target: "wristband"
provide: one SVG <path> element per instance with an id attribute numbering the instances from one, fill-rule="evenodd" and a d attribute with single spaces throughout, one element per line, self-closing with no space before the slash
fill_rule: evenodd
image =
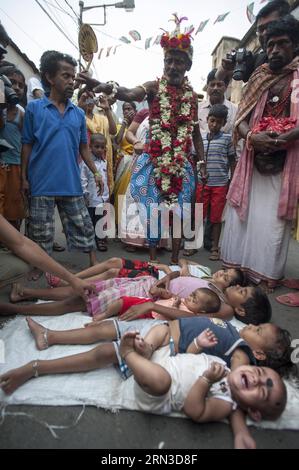
<path id="1" fill-rule="evenodd" d="M 96 176 L 100 178 L 102 178 L 101 174 L 97 171 L 94 173 L 94 178 Z"/>
<path id="2" fill-rule="evenodd" d="M 198 351 L 200 348 L 200 347 L 198 343 L 197 338 L 194 338 L 193 342 L 197 349 Z"/>
<path id="3" fill-rule="evenodd" d="M 198 378 L 205 380 L 204 381 L 209 385 L 207 386 L 211 386 L 213 383 L 203 375 Z"/>

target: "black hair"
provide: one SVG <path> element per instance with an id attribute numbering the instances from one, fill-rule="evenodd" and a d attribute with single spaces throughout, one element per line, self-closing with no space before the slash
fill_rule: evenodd
<path id="1" fill-rule="evenodd" d="M 42 81 L 47 87 L 51 86 L 47 79 L 46 74 L 53 78 L 58 71 L 60 67 L 59 63 L 63 61 L 75 67 L 78 65 L 75 59 L 69 55 L 56 51 L 50 50 L 52 51 L 47 51 L 42 54 L 40 61 L 40 69 Z"/>
<path id="2" fill-rule="evenodd" d="M 229 286 L 232 286 L 239 285 L 243 287 L 247 285 L 248 284 L 248 280 L 245 272 L 240 269 L 236 268 L 232 268 L 236 273 L 236 278 L 232 281 L 230 282 Z"/>
<path id="3" fill-rule="evenodd" d="M 254 293 L 245 303 L 241 305 L 245 311 L 245 315 L 243 316 L 236 313 L 234 314 L 236 318 L 244 323 L 249 324 L 258 325 L 262 323 L 267 323 L 271 320 L 272 314 L 272 308 L 268 297 L 262 289 L 258 287 L 254 287 Z"/>
<path id="4" fill-rule="evenodd" d="M 201 292 L 203 292 L 207 297 L 207 301 L 204 309 L 205 313 L 209 314 L 218 312 L 219 311 L 221 306 L 221 302 L 219 297 L 216 292 L 208 288 L 199 288 Z"/>
<path id="5" fill-rule="evenodd" d="M 125 101 L 124 103 L 123 101 L 122 110 L 124 106 L 124 105 L 128 104 L 132 106 L 135 111 L 137 110 L 137 107 L 135 102 L 133 101 Z"/>
<path id="6" fill-rule="evenodd" d="M 216 73 L 218 69 L 217 68 L 213 68 L 209 73 L 207 77 L 207 83 L 208 85 L 211 81 L 216 80 Z M 230 80 L 226 78 L 218 81 L 223 81 L 226 87 L 228 86 Z"/>
<path id="7" fill-rule="evenodd" d="M 225 105 L 221 104 L 215 104 L 211 106 L 211 107 L 208 114 L 208 117 L 213 117 L 223 119 L 226 121 L 227 119 L 228 113 L 228 109 Z"/>
<path id="8" fill-rule="evenodd" d="M 299 43 L 299 21 L 295 19 L 292 15 L 288 15 L 276 21 L 271 22 L 267 28 L 265 43 L 267 44 L 271 37 L 275 37 L 280 36 L 287 35 L 296 47 Z"/>
<path id="9" fill-rule="evenodd" d="M 278 325 L 275 325 L 276 329 L 276 334 L 272 348 L 268 350 L 264 350 L 266 357 L 264 360 L 257 360 L 257 365 L 260 366 L 269 367 L 277 371 L 281 375 L 285 375 L 286 371 L 292 368 L 293 364 L 291 361 L 291 355 L 293 350 L 291 347 L 291 336 L 288 330 L 280 328 Z"/>
<path id="10" fill-rule="evenodd" d="M 88 89 L 85 85 L 85 87 L 80 88 L 77 95 L 77 101 L 78 99 L 78 102 L 81 97 L 83 93 L 88 91 L 90 92 L 90 90 L 88 90 Z"/>
<path id="11" fill-rule="evenodd" d="M 25 84 L 26 80 L 25 77 L 22 71 L 13 65 L 14 66 L 9 66 L 1 67 L 1 73 L 2 73 L 8 77 L 9 77 L 14 74 L 20 75 L 23 79 Z"/>
<path id="12" fill-rule="evenodd" d="M 10 39 L 4 27 L 0 20 L 0 43 L 5 47 L 7 47 L 10 42 Z"/>
<path id="13" fill-rule="evenodd" d="M 101 133 L 93 133 L 95 134 L 91 134 L 90 140 L 90 144 L 95 143 L 93 142 L 99 139 L 104 141 L 106 145 L 106 141 L 107 141 L 105 136 Z"/>
<path id="14" fill-rule="evenodd" d="M 286 15 L 290 12 L 290 6 L 288 2 L 284 0 L 275 0 L 271 1 L 265 6 L 260 10 L 256 17 L 256 22 L 262 18 L 264 18 L 268 16 L 274 12 L 278 13 L 280 17 L 282 17 Z"/>

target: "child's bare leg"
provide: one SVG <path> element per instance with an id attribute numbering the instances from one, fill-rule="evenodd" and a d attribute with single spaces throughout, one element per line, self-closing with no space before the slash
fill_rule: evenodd
<path id="1" fill-rule="evenodd" d="M 107 308 L 105 312 L 101 313 L 95 313 L 94 315 L 95 320 L 96 318 L 96 322 L 104 320 L 114 316 L 117 316 L 119 313 L 123 305 L 123 300 L 119 299 L 110 304 Z"/>
<path id="2" fill-rule="evenodd" d="M 99 280 L 103 279 L 100 275 L 111 269 L 118 269 L 118 270 L 122 268 L 122 260 L 121 258 L 113 257 L 104 262 L 95 264 L 94 266 L 90 266 L 90 267 L 75 274 L 77 278 L 78 277 L 82 279 L 95 280 Z M 67 285 L 66 281 L 60 280 L 60 284 L 58 285 Z"/>
<path id="3" fill-rule="evenodd" d="M 0 303 L 0 315 L 7 315 L 14 314 L 29 315 L 52 316 L 79 311 L 85 311 L 86 307 L 85 303 L 80 297 L 74 296 L 61 301 L 55 301 L 50 303 L 38 304 L 21 305 L 6 303 Z"/>
<path id="4" fill-rule="evenodd" d="M 168 265 L 162 264 L 156 264 L 155 267 L 159 270 L 163 271 L 166 274 L 171 274 L 172 272 Z"/>
<path id="5" fill-rule="evenodd" d="M 219 241 L 221 232 L 222 224 L 220 223 L 216 223 L 212 224 L 212 246 L 211 251 L 217 251 L 219 246 Z"/>
<path id="6" fill-rule="evenodd" d="M 36 322 L 32 318 L 28 317 L 26 319 L 30 330 L 34 338 L 38 350 L 43 350 L 53 345 L 60 344 L 82 344 L 92 344 L 98 341 L 105 340 L 109 340 L 111 341 L 117 339 L 117 333 L 113 321 L 108 321 L 102 322 L 91 328 L 81 328 L 72 330 L 58 331 L 48 329 Z"/>
<path id="7" fill-rule="evenodd" d="M 73 294 L 72 287 L 68 286 L 53 288 L 46 288 L 42 289 L 36 288 L 29 288 L 25 287 L 20 284 L 16 283 L 17 284 L 13 284 L 12 289 L 10 295 L 10 301 L 13 303 L 19 302 L 25 300 L 31 299 L 50 300 L 63 300 L 67 297 L 69 297 Z"/>
<path id="8" fill-rule="evenodd" d="M 171 385 L 171 377 L 168 372 L 164 368 L 157 364 L 152 362 L 144 357 L 139 355 L 134 348 L 134 343 L 138 334 L 137 332 L 126 332 L 121 340 L 120 349 L 120 354 L 132 371 L 136 382 L 148 393 L 155 396 L 163 395 L 167 393 Z"/>
<path id="9" fill-rule="evenodd" d="M 169 326 L 166 324 L 161 324 L 154 326 L 146 335 L 144 339 L 144 340 L 147 344 L 151 346 L 151 353 L 152 353 L 159 348 L 165 346 L 169 344 L 170 338 L 170 333 Z"/>
<path id="10" fill-rule="evenodd" d="M 39 376 L 44 375 L 66 373 L 84 372 L 106 367 L 118 362 L 113 343 L 106 343 L 98 346 L 90 351 L 87 352 L 53 360 L 33 361 L 19 368 L 11 370 L 0 376 L 0 386 L 6 394 L 10 394 L 27 381 L 36 376 L 36 372 Z"/>

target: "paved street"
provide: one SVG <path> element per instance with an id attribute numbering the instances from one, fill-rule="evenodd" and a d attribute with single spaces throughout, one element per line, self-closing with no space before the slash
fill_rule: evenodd
<path id="1" fill-rule="evenodd" d="M 55 440 L 44 426 L 26 417 L 18 417 L 8 416 L 0 428 L 0 448 L 9 449 L 73 449 L 77 448 L 108 449 L 156 449 L 162 444 L 165 449 L 228 449 L 233 447 L 233 441 L 229 427 L 225 424 L 213 424 L 197 425 L 188 420 L 168 418 L 135 412 L 123 411 L 115 413 L 92 407 L 87 407 L 82 418 L 76 427 L 65 430 L 56 430 L 60 438 Z M 37 420 L 57 425 L 67 425 L 72 423 L 81 411 L 81 407 L 59 407 L 15 406 L 8 409 L 13 412 L 21 411 L 32 414 Z M 258 444 L 258 448 L 279 449 L 294 449 L 299 447 L 299 432 L 285 431 L 262 430 L 253 428 L 252 433 Z M 273 321 L 290 330 L 294 338 L 299 338 L 299 308 L 286 308 L 275 302 L 273 293 L 270 297 L 273 308 Z M 70 269 L 75 271 L 79 270 L 87 265 L 87 255 L 74 255 L 64 252 L 55 254 L 55 258 L 64 264 Z M 147 254 L 145 250 L 141 250 L 134 254 L 128 254 L 121 249 L 121 243 L 110 241 L 108 253 L 98 253 L 98 259 L 103 260 L 113 256 L 125 256 L 135 258 L 147 259 Z M 290 277 L 299 277 L 299 244 L 292 241 L 289 252 L 286 275 Z M 191 259 L 198 260 L 201 264 L 208 265 L 215 271 L 221 263 L 208 261 L 208 254 L 204 249 Z M 169 253 L 164 251 L 159 254 L 161 261 L 167 263 L 169 259 Z M 60 228 L 57 229 L 57 240 L 65 246 L 65 241 Z M 7 297 L 8 289 L 1 292 L 1 300 Z M 275 295 L 287 292 L 286 288 L 279 288 Z M 37 282 L 39 286 L 45 285 L 45 280 Z"/>

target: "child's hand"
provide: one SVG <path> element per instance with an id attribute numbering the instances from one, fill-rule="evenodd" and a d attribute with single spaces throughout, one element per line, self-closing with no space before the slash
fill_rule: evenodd
<path id="1" fill-rule="evenodd" d="M 98 190 L 97 192 L 98 196 L 102 195 L 104 190 L 104 186 L 102 178 L 99 174 L 96 174 L 94 175 L 96 186 L 97 184 Z"/>
<path id="2" fill-rule="evenodd" d="M 158 297 L 164 299 L 169 299 L 174 295 L 169 291 L 161 287 L 152 286 L 149 291 L 150 295 L 153 297 Z"/>
<path id="3" fill-rule="evenodd" d="M 225 366 L 217 362 L 212 362 L 210 368 L 206 370 L 202 375 L 212 383 L 215 383 L 219 381 L 227 375 L 227 370 Z"/>
<path id="4" fill-rule="evenodd" d="M 179 307 L 181 303 L 181 298 L 177 296 L 175 296 L 173 300 L 172 307 L 175 308 L 179 308 Z"/>
<path id="5" fill-rule="evenodd" d="M 197 345 L 201 348 L 209 348 L 215 346 L 218 342 L 217 338 L 213 332 L 208 328 L 207 329 L 203 331 L 200 335 L 197 336 L 196 341 Z"/>
<path id="6" fill-rule="evenodd" d="M 187 266 L 184 266 L 180 271 L 180 276 L 182 277 L 186 276 L 190 276 L 190 274 L 189 270 Z"/>
<path id="7" fill-rule="evenodd" d="M 243 431 L 241 432 L 240 432 L 235 435 L 234 444 L 234 448 L 237 449 L 256 449 L 256 443 L 248 431 Z"/>

